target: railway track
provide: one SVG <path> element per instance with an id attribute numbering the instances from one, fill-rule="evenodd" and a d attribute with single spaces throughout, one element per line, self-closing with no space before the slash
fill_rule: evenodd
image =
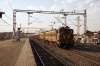
<path id="1" fill-rule="evenodd" d="M 76 64 L 76 66 L 86 66 L 87 65 L 87 66 L 100 66 L 100 57 L 95 55 L 92 55 L 92 53 L 89 54 L 89 53 L 87 53 L 83 51 L 83 52 L 78 50 L 71 49 L 71 50 L 61 49 L 62 50 L 62 54 L 63 52 L 66 54 L 66 53 L 70 55 L 73 55 L 73 57 L 76 57 L 77 59 L 73 59 L 73 58 L 67 58 L 74 62 L 74 63 L 77 63 L 76 61 L 79 61 L 79 63 L 78 63 L 79 65 Z M 87 61 L 87 63 L 85 65 L 84 64 L 81 64 L 80 60 L 81 61 L 82 58 L 83 61 L 82 62 L 84 63 L 84 61 Z M 66 57 L 67 57 L 67 54 Z M 88 63 L 88 62 L 90 62 Z M 89 64 L 90 63 L 90 64 Z"/>
<path id="2" fill-rule="evenodd" d="M 100 52 L 100 46 L 96 45 L 95 47 L 95 45 L 91 45 L 81 44 L 74 44 L 74 49 L 81 50 L 83 50 L 93 52 Z"/>
<path id="3" fill-rule="evenodd" d="M 94 64 L 96 66 L 100 66 L 100 57 L 98 57 L 88 54 L 84 52 L 81 52 L 77 50 L 71 50 L 70 52 L 65 50 L 66 52 L 74 55 L 80 57 L 78 58 L 82 58 L 84 60 L 89 61 L 89 62 Z"/>
<path id="4" fill-rule="evenodd" d="M 66 62 L 66 57 L 68 59 L 74 63 L 74 66 L 100 66 L 100 58 L 89 54 L 89 53 L 87 54 L 84 51 L 79 51 L 79 50 L 71 49 L 71 50 L 66 50 L 66 49 L 63 49 L 56 47 L 54 49 L 53 46 L 47 44 L 41 44 L 41 45 L 44 45 L 45 47 L 48 47 L 47 49 L 51 51 L 54 51 L 54 54 L 56 54 L 58 57 L 62 57 L 63 59 L 65 59 Z M 39 42 L 40 44 L 41 42 Z M 51 49 L 51 47 L 53 48 Z M 56 50 L 58 50 L 56 51 Z M 37 41 L 38 42 L 38 41 Z M 51 47 L 50 47 L 51 46 Z M 49 49 L 48 48 L 49 48 Z M 89 52 L 89 51 L 88 52 Z"/>
<path id="5" fill-rule="evenodd" d="M 100 63 L 99 64 L 100 61 L 100 57 L 98 53 L 95 53 L 87 51 L 82 51 L 73 49 L 71 52 L 79 55 L 87 58 L 88 59 L 92 60 L 98 63 L 99 65 Z"/>
<path id="6" fill-rule="evenodd" d="M 74 47 L 72 51 L 70 51 L 76 54 L 80 55 L 87 58 L 87 59 L 91 59 L 92 60 L 98 64 L 100 64 L 100 47 L 98 50 L 98 47 L 88 46 L 90 47 L 86 46 L 84 47 L 80 46 L 76 46 L 78 47 Z"/>
<path id="7" fill-rule="evenodd" d="M 76 64 L 75 66 L 87 66 L 86 65 L 81 65 L 81 62 L 80 62 L 82 58 L 83 62 L 82 60 L 83 64 L 85 60 L 86 61 L 90 63 L 90 65 L 87 63 L 86 62 L 87 65 L 88 66 L 100 66 L 100 57 L 95 55 L 92 55 L 92 53 L 90 54 L 83 51 L 84 52 L 77 50 L 73 50 L 75 49 L 68 50 L 60 48 L 58 49 L 61 50 L 62 50 L 62 55 L 64 51 L 65 54 L 68 54 L 68 56 L 71 55 L 74 57 L 78 58 L 77 59 L 69 58 L 67 59 L 70 59 L 72 62 L 77 63 L 76 61 L 80 61 L 79 62 L 78 64 L 80 65 L 78 65 Z M 67 58 L 67 55 L 66 56 Z"/>
<path id="8" fill-rule="evenodd" d="M 55 56 L 48 51 L 46 49 L 39 45 L 37 43 L 32 40 L 30 40 L 30 43 L 32 48 L 33 54 L 34 54 L 37 66 L 68 66 L 70 65 L 66 64 L 60 60 Z"/>

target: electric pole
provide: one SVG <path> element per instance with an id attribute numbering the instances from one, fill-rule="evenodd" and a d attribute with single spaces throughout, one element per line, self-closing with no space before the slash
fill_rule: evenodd
<path id="1" fill-rule="evenodd" d="M 86 29 L 87 31 L 86 26 L 87 28 L 87 22 L 86 24 L 87 20 L 87 14 L 85 9 L 84 11 L 84 32 L 86 35 Z"/>
<path id="2" fill-rule="evenodd" d="M 77 19 L 77 36 L 81 35 L 80 34 L 80 16 L 78 16 Z"/>
<path id="3" fill-rule="evenodd" d="M 68 14 L 64 14 L 65 22 L 65 28 L 67 26 L 66 19 L 66 15 Z"/>
<path id="4" fill-rule="evenodd" d="M 27 12 L 28 16 L 28 26 L 30 23 L 30 14 L 33 14 L 33 12 Z"/>
<path id="5" fill-rule="evenodd" d="M 21 22 L 20 24 L 20 30 L 21 28 Z"/>

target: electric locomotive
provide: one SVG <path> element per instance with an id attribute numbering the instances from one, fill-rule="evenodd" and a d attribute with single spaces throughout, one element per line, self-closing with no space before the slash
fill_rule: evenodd
<path id="1" fill-rule="evenodd" d="M 59 28 L 58 32 L 59 36 L 59 43 L 60 47 L 64 47 L 69 48 L 73 47 L 74 42 L 73 37 L 74 39 L 73 30 L 74 29 L 70 29 L 67 25 L 66 27 L 63 27 Z"/>
<path id="2" fill-rule="evenodd" d="M 40 39 L 49 44 L 55 45 L 56 46 L 69 48 L 73 47 L 74 42 L 73 39 L 74 38 L 73 35 L 73 29 L 71 29 L 67 26 L 65 27 L 60 27 L 59 29 L 55 29 L 48 31 L 45 32 L 40 34 L 39 37 Z"/>

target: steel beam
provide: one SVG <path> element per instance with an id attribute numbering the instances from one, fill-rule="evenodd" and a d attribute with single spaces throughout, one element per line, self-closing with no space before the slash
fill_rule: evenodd
<path id="1" fill-rule="evenodd" d="M 13 39 L 15 39 L 16 26 L 16 13 L 19 12 L 24 12 L 29 14 L 32 13 L 37 13 L 50 14 L 56 14 L 69 15 L 84 15 L 84 33 L 86 33 L 86 25 L 87 19 L 85 18 L 87 18 L 86 14 L 86 10 L 84 10 L 84 13 L 75 13 L 75 11 L 73 12 L 64 12 L 60 11 L 62 12 L 52 11 L 48 11 L 36 10 L 26 10 L 14 9 L 13 12 Z M 66 20 L 65 21 L 66 23 Z"/>

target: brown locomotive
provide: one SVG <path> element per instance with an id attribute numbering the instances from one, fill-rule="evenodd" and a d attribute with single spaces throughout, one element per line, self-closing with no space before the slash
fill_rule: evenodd
<path id="1" fill-rule="evenodd" d="M 65 47 L 69 49 L 69 48 L 73 47 L 74 42 L 73 39 L 74 38 L 73 33 L 73 29 L 71 29 L 67 26 L 65 27 L 60 27 L 59 29 L 55 29 L 48 31 L 40 33 L 39 38 L 41 40 L 49 44 L 53 44 L 53 45 L 61 47 Z"/>

